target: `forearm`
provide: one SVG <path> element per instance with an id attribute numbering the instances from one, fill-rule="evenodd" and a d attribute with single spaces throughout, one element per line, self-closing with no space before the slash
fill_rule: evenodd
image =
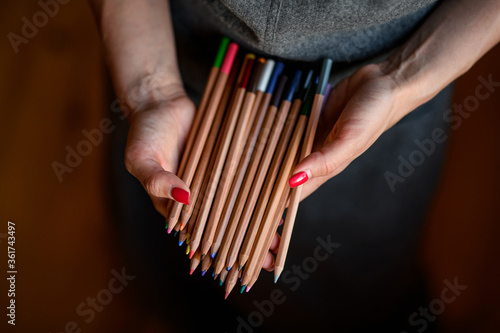
<path id="1" fill-rule="evenodd" d="M 446 86 L 464 73 L 487 52 L 500 41 L 500 2 L 496 0 L 449 0 L 442 3 L 404 45 L 387 61 L 382 64 L 382 70 L 394 79 L 402 95 L 401 100 L 406 102 L 400 106 L 396 121 L 406 114 L 433 97 Z"/>
<path id="2" fill-rule="evenodd" d="M 164 0 L 150 0 L 146 1 L 126 0 L 90 0 L 97 20 L 104 46 L 106 59 L 117 95 L 128 108 L 133 112 L 146 108 L 151 103 L 159 103 L 168 97 L 182 92 L 182 83 L 177 64 L 174 38 L 168 1 Z"/>

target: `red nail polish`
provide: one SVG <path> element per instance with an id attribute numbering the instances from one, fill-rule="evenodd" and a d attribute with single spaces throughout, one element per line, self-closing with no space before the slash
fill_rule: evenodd
<path id="1" fill-rule="evenodd" d="M 308 180 L 308 176 L 306 172 L 304 171 L 302 171 L 290 177 L 289 182 L 290 187 L 296 187 L 303 184 L 304 183 Z"/>
<path id="2" fill-rule="evenodd" d="M 184 204 L 189 205 L 189 192 L 186 191 L 180 188 L 175 187 L 171 189 L 171 194 L 173 198 L 173 199 L 179 202 Z"/>

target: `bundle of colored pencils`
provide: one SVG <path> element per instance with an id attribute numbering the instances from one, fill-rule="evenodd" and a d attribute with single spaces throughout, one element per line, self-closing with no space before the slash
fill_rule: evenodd
<path id="1" fill-rule="evenodd" d="M 179 245 L 187 244 L 186 252 L 191 260 L 190 274 L 201 264 L 202 276 L 212 265 L 214 278 L 219 277 L 221 286 L 225 281 L 227 298 L 240 276 L 242 286 L 241 291 L 250 289 L 256 281 L 287 204 L 288 210 L 282 231 L 280 244 L 275 263 L 275 283 L 283 269 L 301 193 L 301 186 L 291 189 L 288 183 L 293 167 L 311 152 L 321 110 L 324 103 L 332 63 L 330 59 L 325 60 L 318 78 L 312 69 L 306 72 L 285 70 L 284 63 L 258 57 L 248 52 L 243 59 L 237 56 L 239 46 L 223 38 L 192 125 L 178 172 L 179 177 L 190 187 L 190 202 L 187 206 L 171 200 L 166 230 L 179 236 Z"/>

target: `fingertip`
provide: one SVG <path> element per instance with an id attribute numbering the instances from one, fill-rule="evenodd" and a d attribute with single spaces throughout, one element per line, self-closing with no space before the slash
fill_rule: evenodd
<path id="1" fill-rule="evenodd" d="M 289 179 L 289 186 L 292 188 L 299 186 L 303 184 L 308 180 L 311 178 L 311 172 L 308 170 L 305 170 L 294 173 Z"/>
<path id="2" fill-rule="evenodd" d="M 176 201 L 186 205 L 190 205 L 189 204 L 190 193 L 187 191 L 181 188 L 177 187 L 172 187 L 170 193 L 171 197 Z"/>
<path id="3" fill-rule="evenodd" d="M 267 271 L 270 272 L 274 270 L 274 262 L 275 264 L 274 256 L 269 252 L 268 252 L 264 261 L 262 268 Z"/>
<path id="4" fill-rule="evenodd" d="M 269 251 L 275 254 L 278 252 L 280 241 L 280 237 L 278 233 L 276 233 L 275 236 L 274 235 Z"/>

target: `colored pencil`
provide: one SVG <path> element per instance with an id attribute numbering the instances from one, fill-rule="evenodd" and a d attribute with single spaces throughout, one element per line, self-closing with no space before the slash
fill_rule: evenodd
<path id="1" fill-rule="evenodd" d="M 272 163 L 265 180 L 263 189 L 260 193 L 254 212 L 245 215 L 248 220 L 251 216 L 250 226 L 246 235 L 238 257 L 238 261 L 240 268 L 244 265 L 248 259 L 251 250 L 267 205 L 269 197 L 270 197 L 283 160 L 285 156 L 290 141 L 296 130 L 298 123 L 297 116 L 299 112 L 303 114 L 306 113 L 306 109 L 311 106 L 305 102 L 301 109 L 300 105 L 298 105 L 292 110 L 294 111 L 280 138 L 280 141 L 274 154 Z M 300 94 L 301 100 L 305 100 L 306 97 L 312 101 L 312 92 L 309 92 L 312 83 L 309 76 L 309 80 L 308 85 L 305 85 L 306 88 L 302 90 L 302 94 Z M 306 123 L 307 116 L 300 116 L 299 119 L 306 118 L 300 121 Z"/>
<path id="2" fill-rule="evenodd" d="M 186 154 L 183 155 L 182 160 L 186 160 L 186 166 L 183 173 L 182 179 L 189 187 L 193 178 L 205 143 L 216 112 L 232 66 L 238 49 L 238 45 L 234 43 L 230 43 L 226 52 L 224 60 L 218 75 L 202 121 L 198 129 L 194 135 L 194 142 L 191 150 L 189 156 Z M 169 233 L 175 226 L 178 221 L 182 206 L 180 202 L 175 202 L 172 206 L 167 223 L 167 232 Z"/>
<path id="3" fill-rule="evenodd" d="M 237 231 L 231 245 L 227 256 L 226 267 L 232 267 L 237 259 L 238 254 L 246 232 L 250 220 L 250 216 L 256 204 L 266 176 L 272 161 L 280 137 L 290 110 L 293 99 L 301 78 L 302 72 L 298 69 L 289 84 L 277 114 L 276 119 L 273 124 L 271 132 L 267 140 L 263 140 L 260 144 L 265 145 L 265 150 L 260 161 L 256 163 L 255 171 L 259 170 L 258 174 L 252 174 L 248 176 L 240 194 L 243 197 L 239 200 L 239 206 L 240 210 L 235 210 L 235 212 L 244 213 L 243 215 L 235 215 L 231 217 L 237 221 Z"/>
<path id="4" fill-rule="evenodd" d="M 257 84 L 265 65 L 265 58 L 259 58 L 254 63 L 252 75 L 247 87 L 247 90 L 236 128 L 231 143 L 231 147 L 227 156 L 220 182 L 217 188 L 216 196 L 212 205 L 210 214 L 205 228 L 201 246 L 201 251 L 202 255 L 207 254 L 210 249 L 226 200 L 234 179 L 245 145 L 256 114 L 254 106 L 256 97 Z"/>
<path id="5" fill-rule="evenodd" d="M 311 153 L 322 107 L 323 107 L 327 85 L 331 70 L 332 62 L 330 59 L 326 59 L 323 63 L 319 81 L 312 108 L 305 136 L 300 155 L 300 160 L 304 159 Z M 292 189 L 291 193 L 289 206 L 283 227 L 281 237 L 279 248 L 276 258 L 274 276 L 275 283 L 279 278 L 280 274 L 282 273 L 289 245 L 298 207 L 300 201 L 302 186 L 297 187 Z"/>
<path id="6" fill-rule="evenodd" d="M 211 257 L 214 258 L 220 246 L 229 220 L 236 201 L 251 158 L 259 148 L 255 146 L 260 133 L 268 107 L 270 103 L 275 84 L 284 67 L 283 63 L 279 62 L 275 65 L 274 60 L 267 60 L 258 85 L 256 99 L 252 112 L 256 112 L 256 118 L 244 151 L 243 156 L 237 171 L 220 220 L 216 232 L 211 248 Z"/>
<path id="7" fill-rule="evenodd" d="M 248 110 L 244 113 L 240 113 L 243 103 L 250 74 L 254 63 L 255 55 L 249 53 L 246 56 L 242 69 L 240 73 L 243 79 L 241 85 L 236 89 L 235 98 L 228 112 L 228 125 L 225 131 L 222 135 L 223 141 L 217 154 L 217 158 L 210 176 L 210 180 L 207 187 L 202 203 L 198 217 L 191 239 L 190 247 L 191 245 L 190 258 L 194 253 L 200 244 L 202 235 L 208 218 L 219 182 L 227 157 L 235 130 L 242 122 L 238 123 L 237 121 L 241 114 L 243 120 L 248 118 Z"/>
<path id="8" fill-rule="evenodd" d="M 192 257 L 190 261 L 190 273 L 188 274 L 192 275 L 196 268 L 197 268 L 201 261 L 201 255 L 199 251 L 196 251 L 194 255 Z"/>
<path id="9" fill-rule="evenodd" d="M 307 114 L 302 113 L 298 120 L 293 134 L 273 189 L 271 196 L 265 197 L 267 202 L 264 203 L 266 207 L 255 242 L 251 242 L 252 244 L 250 253 L 248 257 L 248 262 L 242 263 L 246 265 L 243 275 L 242 284 L 247 285 L 255 272 L 258 264 L 259 255 L 265 246 L 266 236 L 275 222 L 272 218 L 276 212 L 283 192 L 288 187 L 288 179 L 294 163 L 307 123 Z M 309 103 L 305 102 L 305 109 L 308 110 Z"/>
<path id="10" fill-rule="evenodd" d="M 223 298 L 227 299 L 227 298 L 234 287 L 236 285 L 239 273 L 239 272 L 236 266 L 233 266 L 225 280 L 225 297 Z"/>
<path id="11" fill-rule="evenodd" d="M 246 174 L 241 188 L 239 192 L 237 202 L 233 211 L 226 230 L 225 233 L 214 268 L 218 273 L 224 266 L 228 267 L 226 264 L 226 257 L 231 247 L 233 240 L 233 236 L 237 229 L 241 212 L 245 203 L 250 187 L 254 181 L 254 179 L 260 159 L 260 152 L 266 144 L 270 128 L 272 127 L 282 94 L 288 79 L 287 76 L 281 75 L 278 81 L 275 93 L 272 99 L 271 104 L 268 109 L 261 132 L 259 135 L 258 143 L 259 147 L 254 152 L 254 158 L 250 161 L 251 165 Z M 258 175 L 264 177 L 267 170 L 262 166 Z M 280 127 L 276 126 L 276 131 L 281 131 Z"/>
<path id="12" fill-rule="evenodd" d="M 210 267 L 212 263 L 212 258 L 211 260 L 210 256 L 206 256 L 202 259 L 201 266 L 201 271 L 202 269 L 201 275 L 204 276 Z"/>
<path id="13" fill-rule="evenodd" d="M 267 254 L 277 230 L 280 221 L 287 203 L 289 196 L 290 188 L 285 188 L 279 203 L 277 211 L 274 217 L 274 223 L 270 230 L 269 234 L 266 236 L 266 240 L 265 244 L 266 244 L 259 256 L 258 265 L 258 269 L 256 270 L 247 286 L 248 290 L 252 287 L 260 275 L 261 269 L 265 260 Z M 299 160 L 296 158 L 297 162 Z"/>
<path id="14" fill-rule="evenodd" d="M 223 121 L 226 111 L 233 89 L 237 77 L 239 66 L 239 59 L 235 59 L 234 63 L 220 102 L 206 143 L 201 157 L 197 167 L 195 175 L 190 188 L 190 200 L 195 203 L 200 192 L 201 185 L 206 174 L 209 162 L 211 157 L 216 150 L 214 149 L 217 139 L 220 138 L 219 132 L 222 127 Z M 183 205 L 180 221 L 180 229 L 183 229 L 185 225 L 191 216 L 195 205 Z"/>

